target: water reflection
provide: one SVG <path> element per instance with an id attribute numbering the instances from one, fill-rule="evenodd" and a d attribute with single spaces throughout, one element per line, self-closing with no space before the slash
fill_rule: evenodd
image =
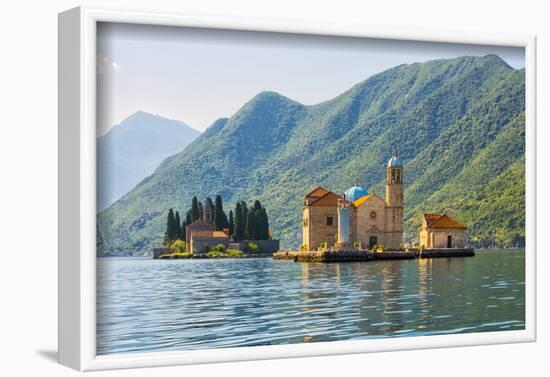
<path id="1" fill-rule="evenodd" d="M 392 336 L 404 336 L 520 329 L 524 328 L 524 251 L 483 251 L 473 258 L 407 260 L 366 263 L 305 264 L 266 259 L 226 260 L 158 261 L 134 259 L 102 259 L 98 261 L 98 286 L 97 327 L 98 353 L 128 352 L 296 343 Z"/>

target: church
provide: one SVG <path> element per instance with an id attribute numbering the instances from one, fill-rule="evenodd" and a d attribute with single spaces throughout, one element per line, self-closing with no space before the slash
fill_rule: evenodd
<path id="1" fill-rule="evenodd" d="M 395 149 L 386 167 L 386 186 L 385 199 L 374 193 L 370 193 L 364 188 L 357 186 L 349 188 L 343 195 L 339 195 L 320 186 L 308 193 L 304 198 L 303 215 L 303 243 L 302 248 L 306 250 L 316 250 L 320 248 L 348 249 L 359 246 L 363 248 L 371 248 L 375 245 L 380 245 L 389 250 L 398 250 L 403 240 L 403 165 Z"/>

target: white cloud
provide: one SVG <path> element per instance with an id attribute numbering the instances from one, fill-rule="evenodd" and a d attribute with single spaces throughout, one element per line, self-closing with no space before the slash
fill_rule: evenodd
<path id="1" fill-rule="evenodd" d="M 97 73 L 98 75 L 102 75 L 111 73 L 115 73 L 121 70 L 121 66 L 117 63 L 116 62 L 112 62 L 109 58 L 100 54 L 97 57 Z"/>

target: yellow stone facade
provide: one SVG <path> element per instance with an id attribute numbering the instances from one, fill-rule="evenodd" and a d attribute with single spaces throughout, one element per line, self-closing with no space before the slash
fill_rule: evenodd
<path id="1" fill-rule="evenodd" d="M 336 242 L 337 226 L 337 206 L 305 206 L 303 214 L 303 242 L 304 248 L 309 250 L 318 249 L 322 243 L 327 242 L 327 246 L 331 246 Z"/>
<path id="2" fill-rule="evenodd" d="M 352 229 L 351 227 L 352 240 L 360 243 L 362 247 L 377 245 L 387 245 L 386 228 L 386 204 L 383 199 L 372 193 L 369 198 L 358 206 L 353 206 L 352 209 Z"/>

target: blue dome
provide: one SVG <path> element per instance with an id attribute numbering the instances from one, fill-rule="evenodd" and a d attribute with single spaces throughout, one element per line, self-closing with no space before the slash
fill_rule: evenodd
<path id="1" fill-rule="evenodd" d="M 393 155 L 395 156 L 391 157 L 389 161 L 387 167 L 401 167 L 403 166 L 401 161 L 398 156 Z"/>
<path id="2" fill-rule="evenodd" d="M 368 195 L 368 191 L 362 187 L 354 186 L 345 191 L 345 198 L 350 201 L 354 202 L 359 199 L 363 197 Z"/>

